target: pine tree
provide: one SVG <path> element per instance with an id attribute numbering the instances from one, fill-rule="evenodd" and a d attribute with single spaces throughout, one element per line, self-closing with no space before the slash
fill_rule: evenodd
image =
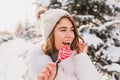
<path id="1" fill-rule="evenodd" d="M 120 80 L 120 72 L 119 72 L 116 70 L 110 70 L 107 68 L 106 67 L 118 65 L 120 68 L 120 57 L 119 55 L 116 59 L 112 59 L 114 58 L 114 54 L 113 56 L 112 52 L 106 53 L 112 48 L 113 48 L 120 51 L 120 28 L 117 27 L 120 25 L 120 22 L 117 20 L 106 19 L 106 16 L 113 17 L 120 13 L 120 8 L 115 6 L 115 4 L 114 3 L 112 8 L 107 4 L 106 3 L 107 0 L 67 0 L 65 5 L 63 6 L 62 3 L 63 5 L 62 1 L 61 4 L 62 6 L 57 7 L 58 8 L 61 8 L 66 10 L 71 13 L 76 20 L 76 23 L 80 32 L 80 33 L 84 38 L 86 35 L 86 34 L 91 36 L 91 38 L 94 38 L 99 41 L 99 42 L 95 44 L 89 43 L 92 41 L 87 42 L 86 40 L 87 45 L 88 43 L 88 48 L 89 52 L 88 53 L 100 73 L 103 73 L 108 75 L 108 78 L 110 75 L 111 80 L 112 80 L 113 77 L 116 80 Z M 49 7 L 50 8 L 56 8 L 56 7 Z M 58 1 L 56 0 L 55 0 L 56 2 Z M 116 52 L 115 55 L 117 54 Z M 50 5 L 52 5 L 51 3 Z"/>

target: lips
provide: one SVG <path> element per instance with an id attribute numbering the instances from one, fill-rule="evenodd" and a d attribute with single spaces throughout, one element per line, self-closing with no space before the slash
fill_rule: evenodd
<path id="1" fill-rule="evenodd" d="M 69 46 L 71 45 L 71 42 L 63 42 L 64 45 Z"/>

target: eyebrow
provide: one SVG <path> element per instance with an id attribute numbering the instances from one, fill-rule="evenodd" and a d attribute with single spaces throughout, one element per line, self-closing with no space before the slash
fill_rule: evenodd
<path id="1" fill-rule="evenodd" d="M 59 27 L 61 28 L 57 28 L 59 29 L 68 28 L 66 27 Z M 69 28 L 75 28 L 73 26 Z"/>

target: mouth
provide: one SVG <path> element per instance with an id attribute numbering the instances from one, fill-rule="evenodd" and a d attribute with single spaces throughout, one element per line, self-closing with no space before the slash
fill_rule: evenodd
<path id="1" fill-rule="evenodd" d="M 70 46 L 72 44 L 69 42 L 64 42 L 62 43 L 66 46 Z"/>

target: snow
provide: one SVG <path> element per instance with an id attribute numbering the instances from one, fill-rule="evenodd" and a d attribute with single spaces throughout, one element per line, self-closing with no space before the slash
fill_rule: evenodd
<path id="1" fill-rule="evenodd" d="M 108 70 L 109 71 L 116 71 L 120 72 L 120 65 L 115 63 L 113 63 L 111 64 L 103 67 L 103 68 Z"/>
<path id="2" fill-rule="evenodd" d="M 116 6 L 114 7 L 119 7 L 120 9 L 120 2 L 118 2 L 114 0 L 106 0 L 106 4 L 110 5 L 112 7 L 114 5 Z"/>
<path id="3" fill-rule="evenodd" d="M 84 32 L 83 37 L 85 41 L 88 46 L 93 45 L 95 48 L 96 49 L 98 45 L 103 44 L 103 41 L 94 34 L 85 33 Z"/>
<path id="4" fill-rule="evenodd" d="M 8 41 L 9 42 L 3 43 L 0 47 L 0 56 L 1 54 L 0 59 L 0 80 L 25 80 L 25 77 L 27 76 L 25 76 L 27 68 L 25 60 L 25 58 L 27 54 L 26 54 L 29 48 L 33 45 L 32 43 L 19 38 L 16 38 L 16 39 Z"/>
<path id="5" fill-rule="evenodd" d="M 16 38 L 16 37 L 12 40 L 7 41 L 9 42 L 5 42 L 1 44 L 0 45 L 0 80 L 26 80 L 27 76 L 27 68 L 26 59 L 27 53 L 34 44 L 30 41 L 27 41 L 21 38 Z M 86 29 L 84 33 L 82 35 L 84 39 L 88 46 L 94 45 L 93 46 L 96 48 L 103 43 L 105 47 L 107 44 L 108 48 L 106 50 L 103 48 L 101 48 L 97 53 L 96 51 L 96 55 L 100 55 L 101 50 L 103 53 L 102 57 L 113 62 L 113 63 L 104 66 L 103 69 L 106 69 L 108 71 L 115 71 L 120 72 L 120 64 L 114 63 L 120 61 L 120 47 L 118 47 L 114 46 L 114 42 L 113 40 L 108 38 L 106 43 L 104 44 L 104 42 L 94 34 L 90 34 L 89 31 L 88 26 L 90 25 L 82 25 L 79 29 L 79 30 L 83 28 Z M 120 20 L 115 20 L 113 21 L 107 22 L 102 25 L 98 27 L 92 27 L 92 28 L 97 30 L 100 31 L 105 29 L 111 25 L 118 23 L 120 23 Z M 112 38 L 114 38 L 120 40 L 120 35 L 116 35 L 116 34 L 120 34 L 120 28 L 113 30 Z M 114 5 L 120 7 L 120 2 L 118 3 L 117 3 L 113 0 L 107 0 L 106 4 L 110 5 L 112 9 L 114 7 L 111 5 L 116 4 Z M 109 76 L 106 74 L 100 74 L 101 76 L 101 80 L 108 80 L 107 77 Z M 30 2 L 29 4 L 23 11 L 20 5 L 21 10 L 17 9 L 18 13 L 24 12 L 24 10 L 28 9 L 29 7 L 31 4 Z M 48 0 L 46 1 L 42 0 L 38 0 L 42 2 L 42 5 L 47 6 L 49 4 Z M 24 14 L 23 13 L 19 15 L 18 14 L 17 19 L 12 18 L 14 21 L 15 24 L 18 19 L 18 15 L 19 17 L 23 17 Z M 35 32 L 36 32 L 37 35 L 41 34 L 40 30 L 38 27 Z M 26 16 L 30 16 L 31 20 L 30 22 L 35 22 L 31 19 L 34 13 L 32 13 Z M 6 19 L 11 19 L 11 17 L 8 17 L 9 15 L 5 17 L 5 22 L 6 24 Z M 38 39 L 34 39 L 33 43 L 41 41 Z M 88 15 L 86 16 L 82 16 L 84 19 L 84 17 L 88 17 L 92 18 L 93 16 Z M 1 38 L 3 38 L 7 39 L 9 37 L 7 36 L 1 36 Z M 15 13 L 14 12 L 13 8 L 11 14 Z M 112 79 L 108 79 L 111 80 L 115 80 L 113 76 Z M 32 12 L 35 12 L 31 10 L 29 10 Z M 64 1 L 68 1 L 66 0 L 61 0 Z M 65 5 L 64 3 L 61 5 Z M 6 10 L 9 8 L 5 8 Z M 18 2 L 17 2 L 18 4 L 20 3 Z M 25 13 L 27 13 L 26 11 Z M 81 17 L 80 15 L 79 17 Z M 2 21 L 4 21 L 3 19 Z M 2 29 L 1 27 L 0 29 Z M 7 12 L 6 13 L 7 15 Z"/>
<path id="6" fill-rule="evenodd" d="M 24 39 L 20 38 L 15 38 L 12 40 L 7 41 L 9 42 L 5 42 L 0 45 L 0 80 L 28 80 L 26 79 L 27 77 L 27 70 L 26 57 L 27 53 L 34 44 L 33 43 L 29 41 L 25 41 Z M 109 39 L 108 40 L 104 45 L 108 45 L 108 46 L 107 50 L 103 49 L 103 48 L 96 54 L 100 53 L 100 51 L 103 51 L 104 55 L 102 57 L 106 58 L 108 60 L 112 60 L 110 61 L 115 62 L 120 61 L 120 47 L 117 47 L 112 44 L 114 44 L 113 40 Z M 84 34 L 82 34 L 83 37 L 88 46 L 93 45 L 96 49 L 98 45 L 103 44 L 103 41 L 94 34 L 89 34 L 89 32 L 87 32 L 87 29 Z M 102 68 L 105 69 L 108 71 L 115 71 L 120 72 L 120 65 L 115 63 L 111 63 L 113 64 L 106 65 Z M 101 76 L 101 80 L 108 80 L 108 76 L 107 74 L 100 74 Z M 116 36 L 114 35 L 116 34 L 113 34 L 113 37 L 120 39 L 120 37 Z M 109 79 L 110 80 L 115 80 L 113 75 L 112 79 Z M 83 26 L 83 28 L 88 28 L 85 26 Z M 114 32 L 112 33 L 116 33 L 117 32 L 112 31 Z M 40 32 L 38 31 L 36 30 L 36 32 Z"/>
<path id="7" fill-rule="evenodd" d="M 114 21 L 107 22 L 102 25 L 98 27 L 95 28 L 99 31 L 100 31 L 104 29 L 106 29 L 106 27 L 112 27 L 109 25 L 111 25 L 115 24 L 120 23 L 120 20 L 112 20 Z"/>
<path id="8" fill-rule="evenodd" d="M 108 48 L 105 52 L 105 50 L 103 51 L 104 55 L 101 57 L 106 58 L 108 59 L 106 60 L 111 60 L 112 62 L 116 62 L 120 61 L 120 47 L 110 46 L 112 47 Z"/>
<path id="9" fill-rule="evenodd" d="M 98 27 L 89 27 L 89 25 L 84 25 L 80 26 L 78 30 L 82 32 L 83 33 L 80 33 L 83 37 L 88 46 L 93 46 L 94 49 L 95 47 L 95 51 L 101 44 L 102 46 L 95 54 L 95 56 L 100 57 L 107 61 L 110 61 L 111 63 L 106 64 L 101 68 L 104 70 L 112 73 L 111 76 L 109 74 L 105 73 L 100 73 L 101 79 L 102 80 L 117 80 L 115 79 L 116 73 L 118 77 L 119 76 L 120 70 L 120 63 L 119 65 L 120 59 L 120 46 L 117 45 L 119 45 L 120 37 L 120 29 L 118 25 L 116 25 L 114 24 L 120 23 L 120 21 L 116 19 L 117 20 L 110 21 L 103 24 Z M 105 42 L 97 36 L 96 36 L 94 32 L 92 33 L 90 33 L 90 29 L 92 29 L 94 31 L 99 31 L 97 32 L 104 30 L 102 31 L 109 29 L 111 29 L 110 34 L 111 37 L 109 37 L 105 40 L 107 41 Z"/>
<path id="10" fill-rule="evenodd" d="M 24 39 L 20 38 L 16 38 L 12 40 L 9 40 L 9 41 L 2 44 L 1 43 L 0 50 L 1 51 L 0 53 L 1 57 L 0 55 L 0 80 L 26 80 L 27 74 L 27 70 L 26 57 L 27 53 L 34 44 L 29 41 L 25 41 Z M 86 43 L 90 44 L 88 45 L 95 44 L 93 45 L 98 45 L 98 43 L 102 43 L 103 42 L 99 39 L 97 39 L 95 35 L 91 35 L 86 33 L 86 34 L 83 35 L 88 36 L 86 38 L 84 37 L 86 41 L 91 41 Z M 108 54 L 109 52 L 111 53 L 107 55 L 113 57 L 115 58 L 113 60 L 117 58 L 119 55 L 120 49 L 113 46 L 108 50 Z M 103 68 L 108 70 L 109 71 L 119 71 L 120 73 L 120 65 L 118 64 L 112 63 L 114 64 L 104 66 Z M 106 80 L 108 75 L 106 74 L 107 75 L 100 74 L 101 76 L 101 80 Z M 113 50 L 114 48 L 114 52 Z M 87 40 L 88 39 L 90 40 Z"/>

